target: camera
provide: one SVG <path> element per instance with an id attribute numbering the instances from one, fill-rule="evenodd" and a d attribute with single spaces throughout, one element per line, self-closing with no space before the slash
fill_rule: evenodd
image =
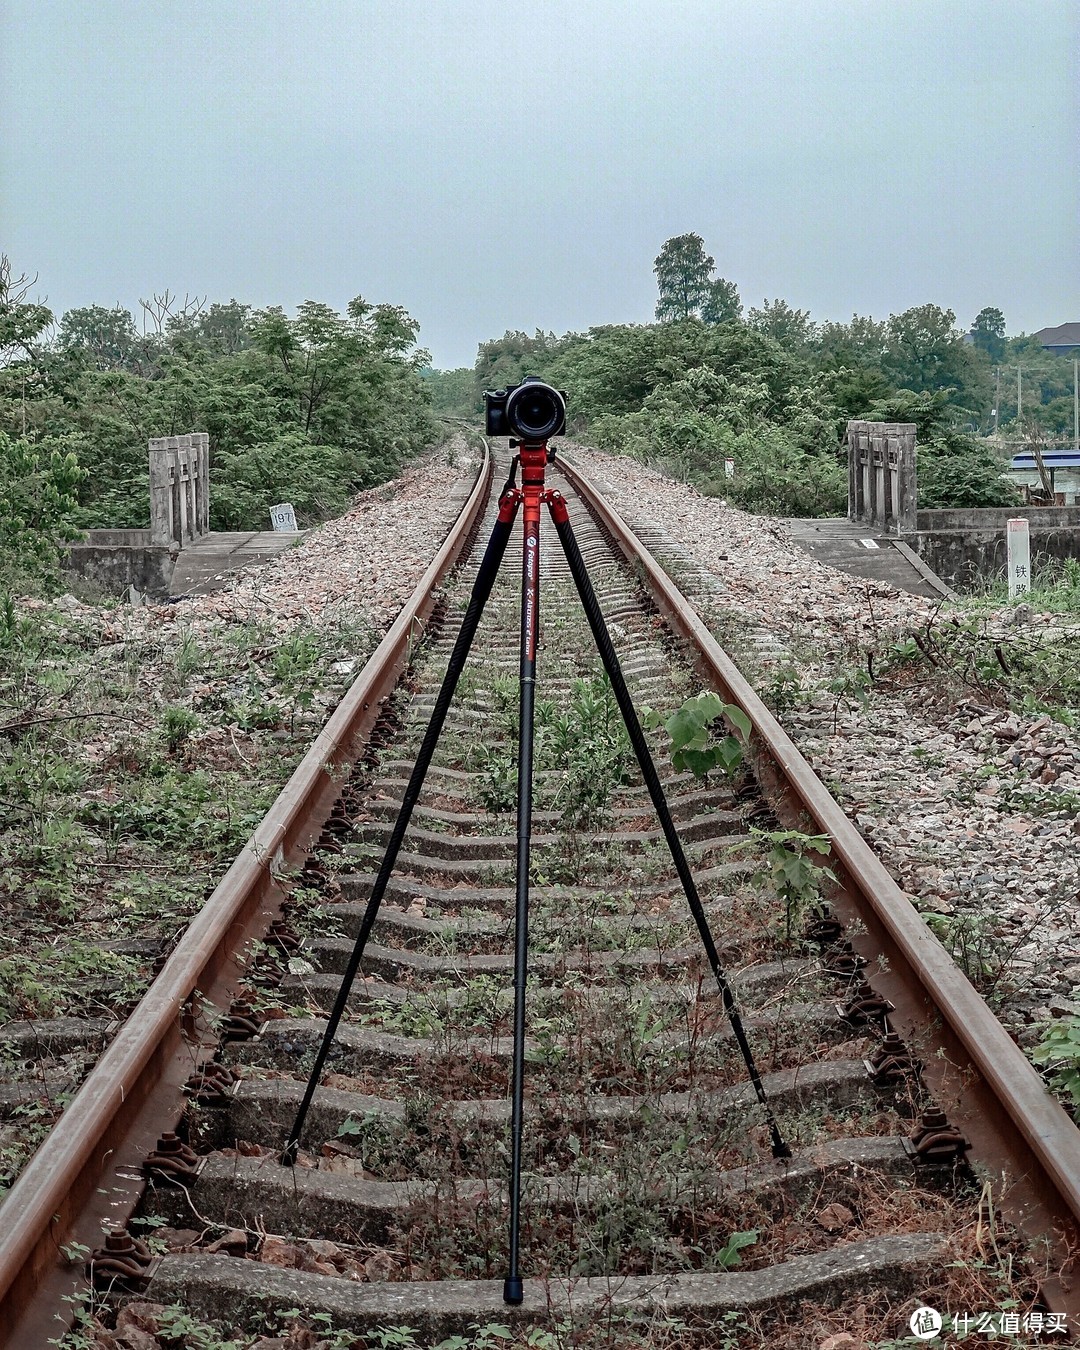
<path id="1" fill-rule="evenodd" d="M 526 446 L 543 444 L 550 437 L 564 434 L 566 414 L 566 394 L 555 389 L 535 376 L 526 376 L 516 385 L 484 394 L 485 410 L 485 431 L 488 436 L 515 437 Z"/>

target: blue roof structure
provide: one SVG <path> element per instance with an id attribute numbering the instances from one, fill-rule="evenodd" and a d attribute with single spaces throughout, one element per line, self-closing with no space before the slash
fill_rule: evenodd
<path id="1" fill-rule="evenodd" d="M 1080 452 L 1071 449 L 1059 451 L 1043 451 L 1042 458 L 1045 466 L 1048 470 L 1057 468 L 1066 469 L 1080 468 Z M 1013 456 L 1010 467 L 1014 470 L 1033 470 L 1037 468 L 1034 456 L 1031 452 L 1022 452 Z"/>

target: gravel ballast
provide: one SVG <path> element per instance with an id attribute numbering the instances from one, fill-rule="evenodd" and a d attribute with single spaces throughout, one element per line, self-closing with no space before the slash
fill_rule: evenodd
<path id="1" fill-rule="evenodd" d="M 748 515 L 630 459 L 576 446 L 575 457 L 633 527 L 666 536 L 671 547 L 654 546 L 723 641 L 737 621 L 758 627 L 734 653 L 744 673 L 767 699 L 784 681 L 791 705 L 780 712 L 785 728 L 920 910 L 942 917 L 933 921 L 943 938 L 998 976 L 996 1009 L 1022 1041 L 1035 1038 L 1035 1027 L 1053 1015 L 1080 1014 L 1080 820 L 1080 735 L 1048 716 L 993 707 L 975 691 L 947 697 L 941 685 L 852 682 L 852 691 L 843 690 L 845 673 L 867 671 L 867 654 L 949 621 L 957 609 L 849 575 L 817 561 L 795 544 L 784 521 Z M 1037 644 L 1072 639 L 1080 628 L 1056 615 L 1005 608 L 980 612 L 987 639 Z"/>

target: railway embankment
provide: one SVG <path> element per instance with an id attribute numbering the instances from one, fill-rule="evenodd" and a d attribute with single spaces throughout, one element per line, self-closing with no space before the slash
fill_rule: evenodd
<path id="1" fill-rule="evenodd" d="M 707 1326 L 786 1345 L 880 1339 L 928 1297 L 955 1308 L 999 1298 L 1039 1319 L 1038 1284 L 1057 1307 L 1053 1270 L 1028 1261 L 1018 1236 L 956 1166 L 963 1147 L 938 1112 L 929 1046 L 888 1037 L 890 1005 L 861 981 L 892 974 L 877 958 L 866 965 L 811 908 L 818 883 L 805 839 L 793 845 L 749 780 L 703 788 L 667 764 L 662 772 L 758 1051 L 763 1080 L 796 1152 L 778 1192 L 763 1127 L 666 861 L 550 538 L 545 545 L 544 698 L 538 711 L 535 976 L 525 1044 L 529 1079 L 527 1300 L 505 1335 L 495 1319 L 503 1226 L 513 838 L 515 580 L 507 578 L 451 717 L 304 1139 L 296 1177 L 284 1187 L 275 1154 L 367 896 L 462 602 L 459 579 L 369 751 L 351 774 L 281 924 L 240 961 L 245 987 L 224 1020 L 225 1048 L 194 1088 L 183 1131 L 203 1162 L 163 1136 L 139 1219 L 153 1247 L 117 1244 L 97 1258 L 129 1295 L 114 1326 L 89 1313 L 82 1324 L 96 1346 L 161 1345 L 207 1318 L 259 1345 L 349 1344 L 351 1334 L 412 1346 L 461 1333 L 475 1347 L 514 1337 L 534 1345 L 710 1344 Z M 969 614 L 822 566 L 796 547 L 781 524 L 744 516 L 624 460 L 593 456 L 589 466 L 717 633 L 948 949 L 1029 1043 L 1045 1016 L 1071 1017 L 1067 966 L 1038 984 L 1031 968 L 1070 957 L 1070 871 L 1052 872 L 1056 841 L 1070 837 L 1075 776 L 1068 667 L 1053 665 L 1069 639 L 1066 574 L 1056 617 L 1004 607 Z M 107 759 L 103 772 L 164 777 L 173 797 L 226 738 L 248 769 L 286 770 L 357 669 L 462 504 L 461 463 L 448 458 L 361 505 L 350 530 L 338 523 L 194 609 L 126 612 L 110 660 L 124 658 L 127 701 L 139 700 L 154 753 L 144 762 Z M 128 998 L 152 970 L 153 935 L 184 921 L 159 903 L 185 862 L 182 839 L 204 844 L 213 821 L 220 859 L 248 823 L 226 780 L 202 783 L 202 809 L 159 837 L 160 798 L 105 839 L 122 871 L 143 875 L 157 845 L 163 884 L 108 941 L 99 927 L 84 948 L 133 961 Z M 638 702 L 670 712 L 696 680 L 582 510 L 575 506 L 590 570 Z M 67 988 L 72 1001 L 92 986 L 101 1013 L 89 1044 L 39 1010 L 11 1029 L 12 1065 L 32 1065 L 58 1106 L 125 1009 L 99 971 Z M 177 667 L 160 710 L 141 662 L 157 653 Z M 42 1119 L 40 1091 L 11 1075 L 15 1120 Z M 76 822 L 101 863 L 102 794 L 93 814 Z M 776 883 L 778 856 L 797 860 L 801 884 Z M 191 900 L 214 879 L 209 854 L 190 882 Z M 1046 872 L 1022 892 L 1023 870 L 1046 850 Z M 266 720 L 234 715 L 254 688 Z M 171 640 L 198 643 L 180 669 Z M 55 622 L 87 619 L 69 600 Z M 225 642 L 256 625 L 259 644 Z"/>
<path id="2" fill-rule="evenodd" d="M 590 452 L 598 476 L 629 520 L 647 525 L 721 637 L 730 634 L 740 665 L 954 956 L 1029 1051 L 1045 1040 L 1051 1022 L 1080 1015 L 1080 675 L 1074 659 L 1080 632 L 1080 578 L 1066 566 L 1050 589 L 1019 605 L 985 595 L 950 602 L 916 596 L 824 566 L 793 545 L 783 524 L 747 516 L 640 466 Z M 736 631 L 747 618 L 758 628 L 749 639 Z"/>

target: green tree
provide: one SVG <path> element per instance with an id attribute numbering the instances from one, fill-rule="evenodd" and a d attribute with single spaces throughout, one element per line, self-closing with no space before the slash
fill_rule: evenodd
<path id="1" fill-rule="evenodd" d="M 526 374 L 547 377 L 551 363 L 560 345 L 554 334 L 537 329 L 532 337 L 523 331 L 507 330 L 503 336 L 480 344 L 474 369 L 475 388 L 477 401 L 484 392 L 504 388 L 519 383 Z"/>
<path id="2" fill-rule="evenodd" d="M 659 293 L 655 316 L 658 321 L 678 321 L 700 316 L 712 297 L 712 279 L 714 259 L 706 254 L 702 237 L 693 232 L 667 239 L 654 261 L 654 267 Z"/>
<path id="3" fill-rule="evenodd" d="M 430 435 L 431 425 L 417 372 L 429 359 L 426 351 L 410 351 L 419 327 L 399 306 L 372 305 L 358 297 L 349 303 L 344 316 L 323 303 L 308 301 L 299 306 L 295 319 L 288 319 L 279 306 L 258 313 L 250 324 L 255 348 L 265 359 L 264 373 L 291 410 L 290 425 L 313 444 L 337 443 L 352 451 L 372 454 L 376 447 L 371 433 L 376 426 L 390 435 L 391 444 L 383 448 L 396 450 L 399 434 L 410 442 L 415 431 Z"/>
<path id="4" fill-rule="evenodd" d="M 146 445 L 148 438 L 205 429 L 211 439 L 212 521 L 214 527 L 262 527 L 273 500 L 293 498 L 308 522 L 339 508 L 352 490 L 382 481 L 430 439 L 434 428 L 419 371 L 429 358 L 415 347 L 417 325 L 401 307 L 354 300 L 345 313 L 308 301 L 292 319 L 279 309 L 256 314 L 236 300 L 206 309 L 200 300 L 178 306 L 167 290 L 144 307 L 154 332 L 139 334 L 128 310 L 89 306 L 67 312 L 54 344 L 31 340 L 42 324 L 8 323 L 7 330 L 18 343 L 0 359 L 0 431 L 38 447 L 62 443 L 86 471 L 79 482 L 75 523 L 84 528 L 148 524 Z"/>
<path id="5" fill-rule="evenodd" d="M 952 422 L 952 414 L 948 404 L 947 392 L 943 390 L 917 393 L 909 389 L 903 389 L 891 393 L 877 400 L 866 409 L 865 420 L 915 424 L 917 442 L 926 443 L 944 434 Z"/>
<path id="6" fill-rule="evenodd" d="M 0 369 L 12 363 L 34 358 L 36 354 L 36 344 L 53 322 L 52 312 L 41 303 L 29 300 L 28 296 L 37 279 L 24 273 L 17 277 L 13 275 L 12 266 L 7 255 L 0 255 Z"/>
<path id="7" fill-rule="evenodd" d="M 678 377 L 681 372 L 701 362 L 707 330 L 697 323 L 672 325 L 606 325 L 590 329 L 587 334 L 564 339 L 557 356 L 553 359 L 546 375 L 554 384 L 570 393 L 569 414 L 586 422 L 603 414 L 635 411 L 657 386 Z"/>
<path id="8" fill-rule="evenodd" d="M 804 449 L 789 429 L 782 425 L 769 424 L 735 438 L 729 449 L 736 465 L 733 479 L 715 478 L 702 482 L 702 489 L 706 494 L 721 496 L 746 510 L 776 515 L 809 517 L 842 515 L 846 505 L 847 473 L 833 453 L 811 453 Z"/>
<path id="9" fill-rule="evenodd" d="M 949 390 L 949 400 L 954 408 L 975 420 L 981 419 L 989 408 L 991 395 L 990 372 L 985 362 L 963 338 L 955 326 L 955 312 L 926 303 L 891 316 L 886 325 L 882 369 L 894 387 L 918 391 Z"/>
<path id="10" fill-rule="evenodd" d="M 819 330 L 819 360 L 826 368 L 870 369 L 881 370 L 886 346 L 886 324 L 867 316 L 854 315 L 848 324 L 825 322 Z"/>
<path id="11" fill-rule="evenodd" d="M 996 365 L 1003 359 L 1005 348 L 1005 319 L 1001 310 L 993 307 L 984 307 L 977 315 L 971 330 L 975 347 L 986 355 L 991 362 Z"/>
<path id="12" fill-rule="evenodd" d="M 953 311 L 928 304 L 909 309 L 897 315 L 891 315 L 886 326 L 882 364 L 896 386 L 919 392 L 941 388 L 951 373 L 951 360 L 961 342 Z"/>
<path id="13" fill-rule="evenodd" d="M 984 440 L 952 430 L 944 432 L 934 439 L 917 447 L 918 506 L 923 509 L 946 508 L 979 508 L 1012 506 L 1018 503 L 1019 495 L 1012 483 L 1003 476 L 1008 463 Z"/>
<path id="14" fill-rule="evenodd" d="M 139 337 L 131 312 L 120 306 L 109 309 L 96 305 L 70 309 L 62 317 L 56 342 L 60 351 L 81 357 L 88 367 L 103 371 L 133 369 L 136 364 L 139 347 Z"/>
<path id="15" fill-rule="evenodd" d="M 777 344 L 740 326 L 719 330 L 713 338 L 710 363 L 687 371 L 680 378 L 657 385 L 636 411 L 596 418 L 589 432 L 598 445 L 662 465 L 681 478 L 696 482 L 704 491 L 724 496 L 752 510 L 804 515 L 829 514 L 842 510 L 846 492 L 846 474 L 836 453 L 840 428 L 829 396 L 828 381 L 812 375 L 797 383 L 800 367 L 784 360 Z M 729 480 L 722 469 L 726 458 L 735 461 L 735 478 Z"/>
<path id="16" fill-rule="evenodd" d="M 742 304 L 736 284 L 722 278 L 714 278 L 714 258 L 706 255 L 702 236 L 691 233 L 667 239 L 654 263 L 659 293 L 655 316 L 660 322 L 677 322 L 697 318 L 708 324 L 721 324 L 738 320 L 742 313 Z"/>
<path id="17" fill-rule="evenodd" d="M 267 524 L 269 506 L 286 499 L 294 505 L 299 521 L 317 521 L 341 513 L 348 504 L 351 464 L 349 456 L 336 446 L 312 445 L 298 431 L 280 435 L 274 440 L 219 453 L 215 460 L 217 482 L 212 498 L 212 528 L 223 530 L 250 528 L 252 524 Z"/>
<path id="18" fill-rule="evenodd" d="M 475 418 L 481 410 L 482 405 L 477 395 L 474 369 L 466 368 L 447 370 L 428 369 L 420 372 L 424 387 L 430 396 L 433 413 L 461 417 Z"/>
<path id="19" fill-rule="evenodd" d="M 32 581 L 48 584 L 55 582 L 64 542 L 78 533 L 74 518 L 77 486 L 84 475 L 74 454 L 62 440 L 33 444 L 22 438 L 12 439 L 0 431 L 0 583 L 7 587 Z"/>
<path id="20" fill-rule="evenodd" d="M 811 320 L 809 312 L 792 308 L 787 302 L 778 298 L 773 300 L 765 300 L 761 307 L 752 307 L 747 314 L 747 326 L 772 338 L 787 350 L 799 355 L 805 356 L 815 349 L 817 336 L 816 327 Z"/>
<path id="21" fill-rule="evenodd" d="M 37 407 L 46 386 L 42 365 L 42 342 L 53 322 L 52 312 L 44 305 L 28 298 L 37 278 L 24 274 L 15 277 L 8 255 L 0 255 L 0 430 L 4 427 L 25 437 L 33 429 Z"/>
<path id="22" fill-rule="evenodd" d="M 723 278 L 718 278 L 710 282 L 706 298 L 701 311 L 701 317 L 704 322 L 711 324 L 727 323 L 740 319 L 742 312 L 742 302 L 735 284 Z"/>
<path id="23" fill-rule="evenodd" d="M 221 355 L 233 355 L 252 346 L 250 322 L 252 307 L 233 298 L 227 303 L 214 303 L 204 312 L 199 315 L 194 325 L 194 334 L 197 340 L 211 352 Z"/>

